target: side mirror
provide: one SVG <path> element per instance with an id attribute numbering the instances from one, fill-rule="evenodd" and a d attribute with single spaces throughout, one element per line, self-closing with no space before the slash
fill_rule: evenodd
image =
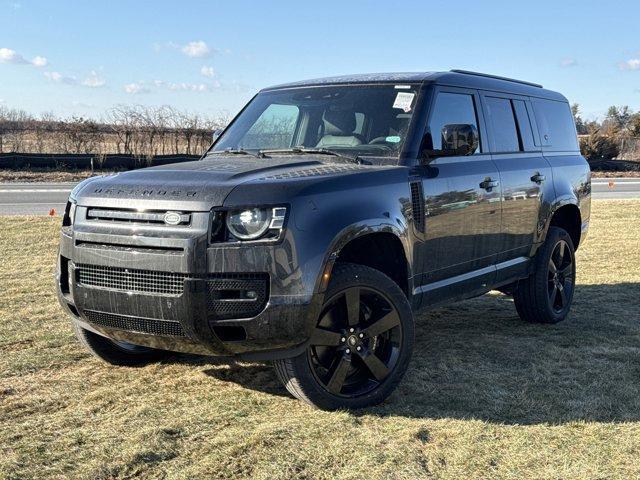
<path id="1" fill-rule="evenodd" d="M 448 124 L 442 127 L 441 134 L 442 148 L 439 150 L 423 150 L 424 155 L 428 158 L 447 156 L 464 156 L 471 155 L 477 150 L 479 143 L 479 137 L 477 129 L 474 125 L 468 124 Z"/>
<path id="2" fill-rule="evenodd" d="M 460 156 L 472 155 L 476 150 L 478 146 L 479 140 L 478 132 L 475 126 L 470 124 L 449 124 L 442 127 L 442 144 L 443 150 L 451 152 L 451 155 Z"/>

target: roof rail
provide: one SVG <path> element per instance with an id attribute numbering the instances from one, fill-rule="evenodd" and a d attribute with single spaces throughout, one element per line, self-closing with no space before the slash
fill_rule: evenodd
<path id="1" fill-rule="evenodd" d="M 457 69 L 453 69 L 449 72 L 471 75 L 484 77 L 496 79 L 518 83 L 527 85 L 539 88 L 544 88 L 541 84 L 525 81 L 494 75 L 465 70 Z"/>

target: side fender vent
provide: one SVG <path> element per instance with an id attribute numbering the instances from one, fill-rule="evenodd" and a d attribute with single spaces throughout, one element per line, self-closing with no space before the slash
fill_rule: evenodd
<path id="1" fill-rule="evenodd" d="M 424 207 L 425 207 L 422 181 L 410 181 L 412 211 L 412 216 L 415 228 L 419 232 L 425 232 L 425 212 Z"/>

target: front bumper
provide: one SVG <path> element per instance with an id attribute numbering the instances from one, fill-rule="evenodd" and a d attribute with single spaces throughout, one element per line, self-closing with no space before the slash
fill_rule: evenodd
<path id="1" fill-rule="evenodd" d="M 59 302 L 82 327 L 113 339 L 160 349 L 210 355 L 256 359 L 286 358 L 295 355 L 305 348 L 318 315 L 321 302 L 320 295 L 314 292 L 314 280 L 318 273 L 302 275 L 295 243 L 289 232 L 278 244 L 214 246 L 208 244 L 208 212 L 192 213 L 193 220 L 189 228 L 136 227 L 87 221 L 85 208 L 79 206 L 76 211 L 76 222 L 73 228 L 62 228 L 57 280 Z M 243 298 L 247 292 L 258 293 L 256 299 Z M 247 310 L 245 302 L 259 302 Z"/>

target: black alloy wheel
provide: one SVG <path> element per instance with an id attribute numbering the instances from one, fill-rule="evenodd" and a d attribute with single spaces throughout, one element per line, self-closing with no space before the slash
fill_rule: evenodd
<path id="1" fill-rule="evenodd" d="M 558 323 L 566 318 L 571 306 L 575 288 L 576 267 L 574 246 L 570 235 L 560 227 L 553 226 L 549 228 L 545 242 L 539 249 L 533 261 L 532 272 L 529 277 L 518 282 L 513 293 L 514 303 L 520 318 L 530 323 Z"/>
<path id="2" fill-rule="evenodd" d="M 336 294 L 327 302 L 320 321 L 313 334 L 308 354 L 313 373 L 321 385 L 332 394 L 352 398 L 365 394 L 376 388 L 386 379 L 397 363 L 402 342 L 402 328 L 398 311 L 382 292 L 362 287 L 350 287 Z"/>
<path id="3" fill-rule="evenodd" d="M 345 263 L 335 266 L 317 324 L 310 337 L 306 351 L 296 357 L 275 361 L 275 367 L 279 378 L 293 395 L 319 408 L 329 410 L 362 408 L 380 403 L 392 393 L 406 371 L 412 352 L 414 336 L 414 326 L 412 312 L 405 294 L 393 280 L 381 272 L 365 266 Z"/>
<path id="4" fill-rule="evenodd" d="M 564 240 L 560 240 L 556 245 L 549 260 L 548 267 L 548 284 L 549 300 L 551 307 L 555 313 L 560 314 L 568 306 L 573 294 L 574 282 L 574 263 L 573 252 Z"/>

